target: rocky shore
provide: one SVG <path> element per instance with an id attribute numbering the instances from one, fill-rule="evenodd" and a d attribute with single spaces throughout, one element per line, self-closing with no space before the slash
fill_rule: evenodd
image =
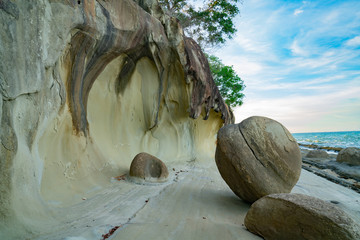
<path id="1" fill-rule="evenodd" d="M 298 142 L 299 146 L 313 149 L 318 149 L 330 151 L 339 152 L 344 148 L 338 147 L 333 147 L 325 146 L 321 146 L 314 144 L 303 144 L 299 143 Z"/>
<path id="2" fill-rule="evenodd" d="M 234 119 L 215 84 L 205 55 L 195 41 L 185 36 L 178 21 L 164 13 L 156 0 L 88 0 L 84 1 L 64 0 L 18 1 L 0 0 L 0 155 L 0 239 L 76 240 L 121 239 L 182 239 L 260 239 L 264 232 L 277 226 L 282 239 L 297 239 L 304 232 L 313 239 L 360 239 L 360 202 L 358 193 L 350 189 L 359 185 L 360 149 L 344 155 L 343 163 L 331 156 L 309 157 L 305 152 L 301 155 L 296 140 L 282 124 L 265 117 L 252 117 L 238 125 L 230 124 Z M 261 209 L 290 217 L 292 221 L 275 215 L 267 222 L 262 221 L 261 232 L 254 231 L 251 225 L 260 226 L 262 215 L 250 215 L 248 227 L 244 220 L 252 205 L 263 198 L 267 199 Z M 305 166 L 318 174 L 328 175 L 347 186 L 343 187 L 302 169 L 302 158 Z M 321 225 L 306 220 L 308 216 L 317 223 L 338 218 L 340 214 L 344 217 L 330 227 L 337 235 L 328 230 L 329 224 Z M 318 230 L 326 237 L 317 237 L 312 229 Z M 318 210 L 307 215 L 309 207 Z M 293 205 L 289 211 L 285 209 L 289 202 Z M 277 208 L 273 211 L 273 202 L 278 201 Z M 359 167 L 347 167 L 354 162 Z"/>
<path id="3" fill-rule="evenodd" d="M 326 179 L 351 189 L 359 193 L 360 193 L 360 166 L 352 166 L 345 163 L 340 163 L 336 161 L 337 156 L 336 152 L 341 151 L 342 149 L 327 147 L 318 147 L 318 150 L 312 150 L 301 148 L 302 160 L 303 161 L 302 168 Z M 312 148 L 316 148 L 315 145 L 306 145 L 298 144 L 302 147 Z M 318 151 L 318 156 L 311 156 L 310 153 Z M 319 149 L 333 150 L 335 152 L 327 152 Z M 321 152 L 325 153 L 325 156 L 320 154 Z"/>

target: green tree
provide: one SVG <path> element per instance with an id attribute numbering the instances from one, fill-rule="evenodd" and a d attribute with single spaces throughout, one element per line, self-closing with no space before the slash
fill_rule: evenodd
<path id="1" fill-rule="evenodd" d="M 186 35 L 194 39 L 201 46 L 203 50 L 222 45 L 235 34 L 236 30 L 232 19 L 240 12 L 236 4 L 243 1 L 241 0 L 204 0 L 202 6 L 193 6 L 191 3 L 195 4 L 196 0 L 159 0 L 159 2 L 165 12 L 169 15 L 178 19 L 183 28 Z M 218 57 L 207 55 L 214 80 L 219 89 L 221 94 L 228 106 L 233 107 L 242 105 L 244 95 L 242 92 L 245 87 L 244 83 L 234 70 L 232 66 L 225 66 Z"/>
<path id="2" fill-rule="evenodd" d="M 244 95 L 242 92 L 245 87 L 243 80 L 238 76 L 232 66 L 228 66 L 224 65 L 218 57 L 211 55 L 207 55 L 210 67 L 215 83 L 219 90 L 227 105 L 231 107 L 241 106 L 243 102 Z"/>
<path id="3" fill-rule="evenodd" d="M 195 1 L 189 0 L 159 0 L 159 2 L 165 12 L 169 15 L 178 18 L 186 35 L 194 39 L 203 49 L 220 45 L 225 43 L 226 39 L 231 39 L 236 31 L 233 21 L 233 19 L 239 12 L 237 5 L 240 0 L 205 0 L 202 6 L 195 7 L 190 3 L 195 3 Z"/>

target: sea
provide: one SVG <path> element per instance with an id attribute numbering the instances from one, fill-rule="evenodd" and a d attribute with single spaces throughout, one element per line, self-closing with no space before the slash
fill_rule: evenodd
<path id="1" fill-rule="evenodd" d="M 360 148 L 360 131 L 343 131 L 341 132 L 322 132 L 300 133 L 292 133 L 292 134 L 298 143 L 307 145 L 311 145 L 311 144 L 323 147 L 332 147 L 336 148 L 341 147 L 339 148 L 355 147 Z"/>

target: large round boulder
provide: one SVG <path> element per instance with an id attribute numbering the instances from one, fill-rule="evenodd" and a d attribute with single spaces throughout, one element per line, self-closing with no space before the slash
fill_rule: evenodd
<path id="1" fill-rule="evenodd" d="M 274 193 L 289 193 L 299 179 L 302 163 L 300 150 L 296 141 L 287 129 L 283 125 L 276 121 L 265 117 L 254 116 L 246 119 L 239 124 L 230 124 L 223 127 L 219 130 L 217 138 L 217 145 L 215 157 L 217 166 L 222 177 L 235 194 L 247 202 L 253 202 L 262 197 Z"/>
<path id="2" fill-rule="evenodd" d="M 130 170 L 129 174 L 131 178 L 137 182 L 143 182 L 141 181 L 152 182 L 162 182 L 166 181 L 169 174 L 166 166 L 161 160 L 154 156 L 143 152 L 136 155 L 133 160 L 130 167 Z"/>
<path id="3" fill-rule="evenodd" d="M 343 211 L 331 203 L 312 197 L 301 194 L 273 194 L 262 198 L 254 203 L 252 205 L 245 218 L 245 225 L 248 230 L 268 240 L 291 239 L 311 239 L 315 240 L 319 239 L 336 240 L 340 239 L 345 240 L 356 239 L 360 239 L 360 228 L 358 224 Z"/>
<path id="4" fill-rule="evenodd" d="M 336 161 L 339 162 L 343 162 L 347 163 L 351 165 L 360 165 L 360 148 L 353 147 L 350 147 L 342 149 L 339 153 L 338 153 Z"/>
<path id="5" fill-rule="evenodd" d="M 311 150 L 306 154 L 306 158 L 328 158 L 329 156 L 329 155 L 326 151 L 322 150 Z"/>

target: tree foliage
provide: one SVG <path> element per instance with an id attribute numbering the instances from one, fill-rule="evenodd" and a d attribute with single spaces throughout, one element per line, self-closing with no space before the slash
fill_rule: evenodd
<path id="1" fill-rule="evenodd" d="M 233 19 L 239 12 L 237 5 L 240 0 L 205 0 L 202 6 L 197 6 L 191 5 L 196 1 L 188 0 L 159 0 L 159 2 L 166 13 L 178 19 L 183 27 L 186 34 L 194 39 L 203 48 L 213 47 L 225 43 L 226 39 L 231 39 L 236 31 L 233 21 Z"/>
<path id="2" fill-rule="evenodd" d="M 236 31 L 233 21 L 233 19 L 239 12 L 237 5 L 238 2 L 242 2 L 242 0 L 204 0 L 202 6 L 199 6 L 198 1 L 192 0 L 158 0 L 164 11 L 169 15 L 178 19 L 183 28 L 186 35 L 194 39 L 201 46 L 203 50 L 224 44 L 227 39 L 231 39 Z M 212 55 L 211 56 L 207 55 L 214 80 L 219 89 L 222 96 L 227 104 L 231 107 L 239 106 L 242 105 L 244 95 L 242 92 L 245 87 L 244 83 L 236 73 L 232 66 L 227 66 L 222 63 L 220 59 Z M 195 2 L 198 6 L 192 6 Z"/>
<path id="3" fill-rule="evenodd" d="M 238 76 L 232 66 L 228 66 L 224 65 L 218 57 L 211 55 L 212 56 L 207 56 L 209 63 L 216 86 L 217 85 L 220 92 L 226 103 L 231 107 L 242 106 L 244 94 L 242 92 L 245 87 L 243 80 Z"/>

